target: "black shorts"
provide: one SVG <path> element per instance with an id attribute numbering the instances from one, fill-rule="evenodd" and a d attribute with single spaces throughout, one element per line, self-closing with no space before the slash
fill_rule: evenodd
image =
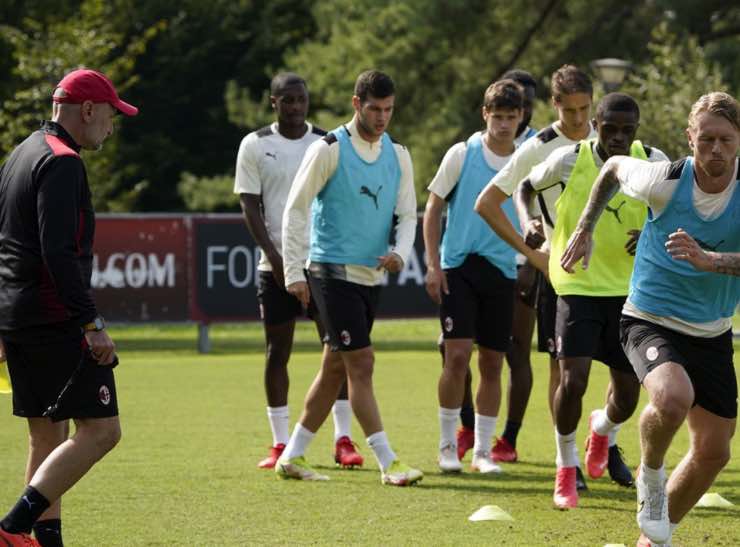
<path id="1" fill-rule="evenodd" d="M 445 270 L 449 294 L 442 294 L 442 302 L 440 308 L 440 321 L 444 339 L 473 339 L 480 346 L 497 351 L 507 352 L 510 344 L 512 328 L 515 281 L 505 277 L 499 269 L 479 255 L 470 254 L 460 267 Z"/>
<path id="2" fill-rule="evenodd" d="M 622 316 L 620 327 L 621 343 L 641 383 L 649 372 L 666 362 L 674 362 L 684 367 L 692 383 L 695 394 L 694 404 L 699 406 L 712 413 L 731 420 L 737 417 L 737 399 L 738 395 L 737 382 L 733 361 L 733 343 L 731 330 L 712 338 L 695 337 L 683 334 L 647 321 L 627 316 Z"/>
<path id="3" fill-rule="evenodd" d="M 549 354 L 552 358 L 556 358 L 555 330 L 557 307 L 557 296 L 552 286 L 544 274 L 538 271 L 537 282 L 537 300 L 536 304 L 537 312 L 537 317 L 538 351 Z"/>
<path id="4" fill-rule="evenodd" d="M 284 287 L 279 287 L 270 271 L 259 271 L 259 279 L 257 293 L 260 316 L 265 325 L 275 325 L 284 323 L 294 320 L 303 314 L 302 305 L 296 297 L 287 292 Z"/>
<path id="5" fill-rule="evenodd" d="M 82 333 L 68 336 L 62 339 L 40 339 L 33 343 L 12 341 L 11 337 L 3 336 L 7 357 L 7 364 L 13 391 L 13 414 L 22 418 L 42 417 L 49 407 L 55 404 L 62 390 L 78 368 L 75 381 L 67 390 L 64 400 L 52 418 L 56 421 L 72 418 L 106 418 L 118 415 L 116 384 L 112 367 L 98 365 L 90 353 Z"/>
<path id="6" fill-rule="evenodd" d="M 366 286 L 344 280 L 316 276 L 309 274 L 308 278 L 311 292 L 320 316 L 327 331 L 329 347 L 333 351 L 349 351 L 362 349 L 371 345 L 370 336 L 380 295 L 380 286 Z"/>
<path id="7" fill-rule="evenodd" d="M 626 297 L 596 297 L 576 295 L 558 296 L 556 323 L 556 350 L 558 359 L 570 357 L 590 357 L 606 364 L 611 368 L 624 372 L 634 373 L 620 343 L 619 324 L 622 308 Z"/>
<path id="8" fill-rule="evenodd" d="M 517 297 L 527 306 L 534 309 L 536 305 L 540 272 L 528 261 L 517 267 L 517 278 L 515 288 Z"/>

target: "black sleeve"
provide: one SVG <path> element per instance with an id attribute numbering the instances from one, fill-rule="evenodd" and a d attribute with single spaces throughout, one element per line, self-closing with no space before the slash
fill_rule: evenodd
<path id="1" fill-rule="evenodd" d="M 85 200 L 89 200 L 86 177 L 81 160 L 75 156 L 61 156 L 53 159 L 40 177 L 37 198 L 38 224 L 42 258 L 55 285 L 58 295 L 73 320 L 78 320 L 80 325 L 90 322 L 97 314 L 89 285 L 80 266 L 80 241 L 83 230 L 93 228 L 83 226 L 84 218 L 81 214 Z"/>

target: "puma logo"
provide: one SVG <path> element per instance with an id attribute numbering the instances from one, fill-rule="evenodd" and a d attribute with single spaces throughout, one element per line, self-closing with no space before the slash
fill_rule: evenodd
<path id="1" fill-rule="evenodd" d="M 25 494 L 21 499 L 26 502 L 30 510 L 32 507 L 35 503 L 36 502 L 31 502 Z"/>
<path id="2" fill-rule="evenodd" d="M 724 240 L 722 240 L 715 245 L 712 245 L 697 238 L 694 238 L 697 243 L 703 250 L 708 251 L 716 252 L 719 247 L 723 242 L 724 244 Z"/>
<path id="3" fill-rule="evenodd" d="M 614 208 L 609 207 L 609 205 L 606 205 L 606 211 L 613 213 L 617 221 L 621 224 L 622 224 L 621 217 L 620 219 L 619 213 L 619 209 L 626 204 L 626 200 L 623 200 L 616 209 Z"/>
<path id="4" fill-rule="evenodd" d="M 381 184 L 378 188 L 377 192 L 373 193 L 367 186 L 363 185 L 360 189 L 360 195 L 366 195 L 372 199 L 374 203 L 377 211 L 378 207 L 378 196 L 383 187 Z"/>
<path id="5" fill-rule="evenodd" d="M 277 160 L 277 158 L 276 154 L 268 152 L 266 152 L 265 155 L 274 159 Z"/>

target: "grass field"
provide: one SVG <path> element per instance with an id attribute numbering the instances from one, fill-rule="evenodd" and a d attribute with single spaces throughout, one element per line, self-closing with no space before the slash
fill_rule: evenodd
<path id="1" fill-rule="evenodd" d="M 434 346 L 438 328 L 435 320 L 379 321 L 373 334 L 377 349 L 376 389 L 386 429 L 397 453 L 406 462 L 420 467 L 427 474 L 420 486 L 406 489 L 381 486 L 374 460 L 356 422 L 353 431 L 367 462 L 364 470 L 344 471 L 333 468 L 331 418 L 318 434 L 306 456 L 332 479 L 327 484 L 276 480 L 274 474 L 255 468 L 271 442 L 266 416 L 262 379 L 262 336 L 259 324 L 217 325 L 212 328 L 212 353 L 205 356 L 196 354 L 196 326 L 112 327 L 111 332 L 119 347 L 121 362 L 117 375 L 123 434 L 123 442 L 64 498 L 64 531 L 67 546 L 206 546 L 277 544 L 284 545 L 525 545 L 602 546 L 609 543 L 633 545 L 637 537 L 634 491 L 620 488 L 606 479 L 589 482 L 590 491 L 581 497 L 580 508 L 565 513 L 553 509 L 551 500 L 554 472 L 554 439 L 546 402 L 547 365 L 542 355 L 534 353 L 535 386 L 519 442 L 520 463 L 508 465 L 503 476 L 485 477 L 469 473 L 442 477 L 435 466 L 438 435 L 436 388 L 440 365 Z M 678 529 L 673 546 L 740 545 L 740 460 L 736 455 L 711 489 L 738 505 L 727 509 L 694 509 Z M 25 422 L 11 416 L 11 398 L 0 395 L 0 475 L 0 511 L 10 506 L 23 488 L 22 473 L 26 453 Z M 298 417 L 304 394 L 317 369 L 319 350 L 311 324 L 300 324 L 291 369 L 291 424 Z M 607 379 L 606 367 L 594 364 L 583 413 L 602 405 Z M 466 517 L 485 504 L 496 504 L 512 515 L 514 522 L 469 522 Z M 621 429 L 619 442 L 630 465 L 638 464 L 636 421 L 632 419 Z M 687 435 L 683 429 L 669 451 L 668 464 L 673 467 L 687 448 Z M 587 427 L 579 427 L 579 446 L 585 438 Z M 740 441 L 735 438 L 732 452 L 740 454 Z M 506 414 L 503 408 L 499 434 Z"/>

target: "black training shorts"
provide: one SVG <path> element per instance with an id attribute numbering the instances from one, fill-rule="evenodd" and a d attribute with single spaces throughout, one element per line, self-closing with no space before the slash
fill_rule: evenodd
<path id="1" fill-rule="evenodd" d="M 26 341 L 20 342 L 7 336 L 3 336 L 7 357 L 7 364 L 13 391 L 13 415 L 27 418 L 43 416 L 45 411 L 57 401 L 59 395 L 78 368 L 75 381 L 68 389 L 62 404 L 52 418 L 56 421 L 71 418 L 102 418 L 118 416 L 117 395 L 112 366 L 99 366 L 90 353 L 83 335 L 75 333 L 60 339 L 40 339 L 35 342 Z"/>
<path id="2" fill-rule="evenodd" d="M 371 345 L 370 336 L 380 296 L 380 286 L 367 286 L 343 280 L 316 276 L 309 274 L 309 282 L 311 293 L 328 335 L 328 342 L 332 351 L 348 351 L 362 349 Z"/>
<path id="3" fill-rule="evenodd" d="M 481 255 L 470 254 L 460 267 L 445 270 L 449 294 L 442 294 L 442 302 L 440 308 L 440 324 L 445 339 L 474 339 L 478 345 L 496 351 L 505 352 L 509 349 L 512 329 L 515 281 L 504 276 L 502 272 Z"/>
<path id="4" fill-rule="evenodd" d="M 622 308 L 626 297 L 622 296 L 610 297 L 599 297 L 575 295 L 558 296 L 556 323 L 556 350 L 558 359 L 570 357 L 590 357 L 599 361 L 616 370 L 633 374 L 633 370 L 620 344 L 619 323 Z"/>
<path id="5" fill-rule="evenodd" d="M 695 404 L 714 414 L 724 418 L 733 419 L 737 417 L 737 381 L 733 361 L 733 345 L 731 329 L 716 337 L 706 338 L 686 335 L 647 321 L 627 316 L 622 316 L 620 327 L 621 343 L 641 383 L 649 372 L 666 362 L 674 362 L 684 367 L 692 383 L 695 394 Z"/>
<path id="6" fill-rule="evenodd" d="M 549 354 L 552 359 L 556 357 L 555 331 L 557 308 L 557 296 L 552 286 L 544 274 L 538 271 L 537 282 L 537 317 L 538 351 Z"/>

